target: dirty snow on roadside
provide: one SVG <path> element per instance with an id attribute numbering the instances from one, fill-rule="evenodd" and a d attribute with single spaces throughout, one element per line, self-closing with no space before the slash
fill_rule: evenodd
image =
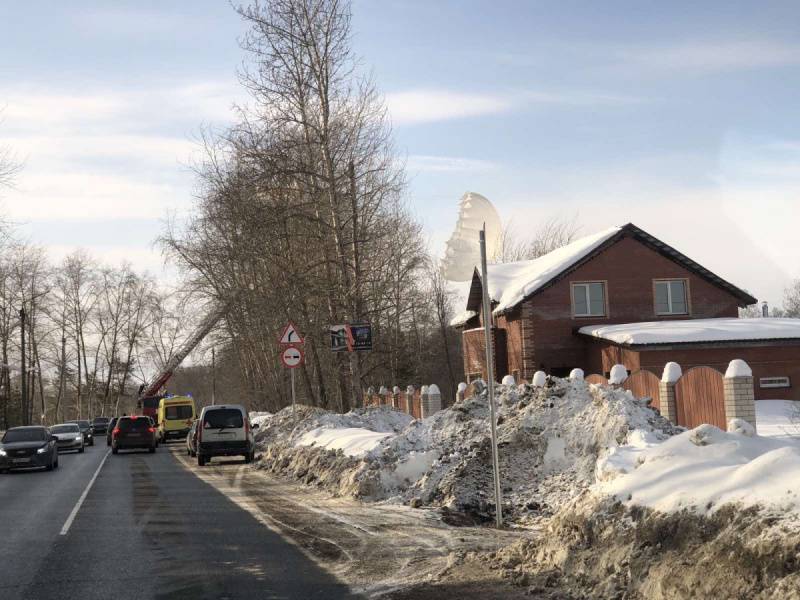
<path id="1" fill-rule="evenodd" d="M 359 409 L 340 415 L 309 407 L 299 407 L 297 423 L 292 420 L 290 408 L 282 410 L 266 423 L 258 436 L 262 452 L 259 467 L 326 488 L 333 493 L 369 500 L 441 507 L 448 516 L 458 515 L 477 522 L 491 519 L 494 512 L 487 401 L 485 391 L 421 421 L 387 407 Z M 498 387 L 498 433 L 505 513 L 512 524 L 535 525 L 595 482 L 596 459 L 610 448 L 629 443 L 629 437 L 662 441 L 678 430 L 626 391 L 590 385 L 579 379 L 574 381 L 551 378 L 544 387 L 504 385 Z M 355 453 L 331 445 L 347 446 L 353 428 L 385 435 L 375 445 Z"/>

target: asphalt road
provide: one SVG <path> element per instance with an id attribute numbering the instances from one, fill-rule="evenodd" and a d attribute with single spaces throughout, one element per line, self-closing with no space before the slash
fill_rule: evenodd
<path id="1" fill-rule="evenodd" d="M 0 476 L 0 599 L 38 600 L 72 598 L 79 600 L 104 599 L 316 599 L 352 598 L 347 588 L 279 535 L 270 530 L 228 498 L 184 468 L 166 447 L 160 447 L 155 454 L 135 452 L 109 456 L 97 472 L 108 450 L 102 440 L 94 447 L 87 447 L 85 454 L 61 454 L 59 469 L 52 472 L 15 472 Z M 97 476 L 64 536 L 60 534 L 96 471 Z"/>

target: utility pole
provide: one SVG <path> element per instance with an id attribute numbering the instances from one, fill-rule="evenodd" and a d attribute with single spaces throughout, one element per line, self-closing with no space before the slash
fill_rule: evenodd
<path id="1" fill-rule="evenodd" d="M 483 315 L 485 338 L 485 356 L 487 371 L 487 389 L 490 412 L 492 457 L 495 493 L 496 517 L 496 524 L 498 528 L 502 527 L 502 490 L 500 483 L 498 452 L 496 424 L 496 415 L 494 395 L 494 376 L 492 330 L 492 320 L 491 303 L 488 290 L 488 275 L 486 251 L 485 224 L 480 232 L 480 239 Z"/>
<path id="2" fill-rule="evenodd" d="M 21 327 L 21 398 L 24 414 L 25 424 L 30 425 L 29 418 L 30 413 L 27 404 L 27 378 L 26 359 L 25 336 L 25 321 L 26 315 L 24 305 L 19 312 Z"/>
<path id="3" fill-rule="evenodd" d="M 215 405 L 216 381 L 215 356 L 215 347 L 212 346 L 212 381 L 211 400 L 211 404 Z"/>

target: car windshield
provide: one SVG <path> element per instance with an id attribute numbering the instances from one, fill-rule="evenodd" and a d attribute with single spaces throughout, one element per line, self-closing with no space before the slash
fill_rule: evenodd
<path id="1" fill-rule="evenodd" d="M 207 412 L 204 418 L 204 428 L 208 429 L 219 428 L 239 428 L 243 427 L 243 422 L 242 411 L 235 409 L 216 409 Z"/>
<path id="2" fill-rule="evenodd" d="M 138 417 L 136 418 L 123 418 L 116 424 L 122 432 L 132 431 L 138 431 L 147 430 L 151 425 L 149 419 L 142 417 Z"/>
<path id="3" fill-rule="evenodd" d="M 46 439 L 46 429 L 39 427 L 34 428 L 24 428 L 7 430 L 2 439 L 2 443 L 28 442 L 43 441 Z"/>
<path id="4" fill-rule="evenodd" d="M 77 424 L 61 424 L 50 427 L 51 434 L 70 433 L 79 433 L 80 430 Z"/>
<path id="5" fill-rule="evenodd" d="M 172 406 L 166 406 L 165 413 L 166 419 L 171 420 L 182 420 L 191 419 L 193 415 L 192 405 L 174 405 Z"/>
<path id="6" fill-rule="evenodd" d="M 141 401 L 142 408 L 153 409 L 157 409 L 161 398 L 156 397 L 152 398 L 146 398 Z"/>
<path id="7" fill-rule="evenodd" d="M 105 417 L 98 417 L 93 420 L 94 425 L 95 424 L 104 424 L 109 422 L 109 418 Z"/>

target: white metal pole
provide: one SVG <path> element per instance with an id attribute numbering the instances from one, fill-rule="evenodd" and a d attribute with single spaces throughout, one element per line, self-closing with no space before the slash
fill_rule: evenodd
<path id="1" fill-rule="evenodd" d="M 295 397 L 295 376 L 294 374 L 295 368 L 290 369 L 291 383 L 292 408 L 293 421 L 296 423 Z"/>
<path id="2" fill-rule="evenodd" d="M 487 371 L 487 384 L 488 400 L 490 412 L 491 430 L 492 457 L 495 493 L 496 517 L 497 527 L 502 527 L 502 489 L 500 483 L 496 422 L 496 415 L 494 395 L 494 382 L 493 351 L 491 334 L 492 326 L 492 319 L 491 304 L 488 291 L 488 275 L 486 249 L 485 228 L 485 222 L 483 228 L 480 233 L 481 269 L 484 329 L 485 333 L 485 356 Z"/>

